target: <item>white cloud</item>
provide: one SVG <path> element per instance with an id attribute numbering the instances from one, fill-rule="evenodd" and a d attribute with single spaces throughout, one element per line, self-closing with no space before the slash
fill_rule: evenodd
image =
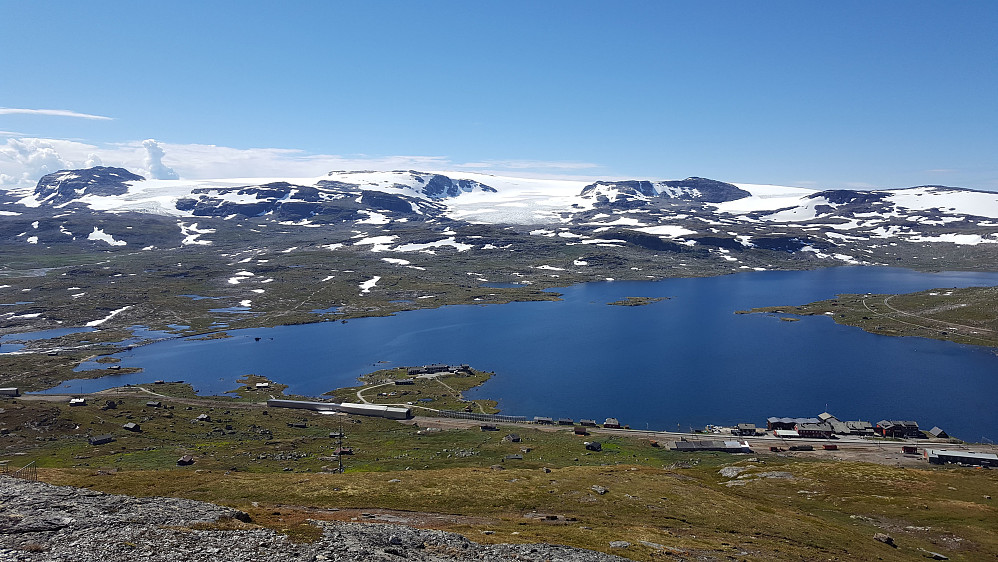
<path id="1" fill-rule="evenodd" d="M 481 168 L 514 170 L 523 169 L 543 169 L 576 170 L 600 168 L 599 164 L 584 162 L 537 161 L 535 160 L 488 160 L 485 161 L 456 164 L 455 167 L 463 169 L 481 169 Z"/>
<path id="2" fill-rule="evenodd" d="M 141 143 L 146 152 L 144 163 L 152 179 L 179 179 L 179 175 L 171 168 L 166 166 L 162 163 L 162 159 L 165 153 L 157 141 L 153 139 L 147 139 Z"/>
<path id="3" fill-rule="evenodd" d="M 36 109 L 14 108 L 0 108 L 0 115 L 20 114 L 29 115 L 37 115 L 54 116 L 71 117 L 95 120 L 113 120 L 113 118 L 105 116 L 82 113 L 69 110 L 55 109 Z"/>
<path id="4" fill-rule="evenodd" d="M 518 177 L 535 177 L 569 179 L 581 179 L 577 176 L 567 177 L 565 173 L 577 169 L 580 173 L 599 166 L 586 163 L 515 160 L 456 163 L 446 157 L 405 155 L 386 156 L 309 154 L 302 150 L 278 148 L 239 148 L 201 144 L 173 144 L 150 140 L 98 145 L 66 140 L 31 138 L 0 138 L 0 187 L 33 187 L 41 176 L 58 170 L 91 167 L 99 165 L 121 167 L 148 178 L 180 177 L 188 179 L 243 178 L 299 178 L 320 176 L 332 170 L 388 170 L 411 169 L 424 171 L 461 170 L 502 175 L 504 171 L 515 170 Z"/>

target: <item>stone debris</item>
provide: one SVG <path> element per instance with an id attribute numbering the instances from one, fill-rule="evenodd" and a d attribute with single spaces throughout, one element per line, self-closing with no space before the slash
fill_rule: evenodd
<path id="1" fill-rule="evenodd" d="M 897 548 L 896 544 L 891 536 L 887 534 L 878 532 L 873 536 L 874 540 L 881 542 L 895 548 Z"/>
<path id="2" fill-rule="evenodd" d="M 624 558 L 587 550 L 544 544 L 478 544 L 458 534 L 382 523 L 312 522 L 322 530 L 322 537 L 314 543 L 295 542 L 271 530 L 242 523 L 250 518 L 239 510 L 191 500 L 172 498 L 135 498 L 0 476 L 0 561 L 9 562 L 107 562 L 160 561 L 211 562 L 224 559 L 228 562 L 290 562 L 324 560 L 334 562 L 405 560 L 424 562 L 458 562 L 478 560 L 625 562 Z M 219 528 L 211 528 L 212 523 L 220 523 Z"/>

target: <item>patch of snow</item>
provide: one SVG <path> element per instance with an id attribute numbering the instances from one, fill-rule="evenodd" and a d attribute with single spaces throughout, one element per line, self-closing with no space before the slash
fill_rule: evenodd
<path id="1" fill-rule="evenodd" d="M 358 212 L 368 215 L 367 218 L 355 221 L 358 224 L 364 224 L 381 225 L 390 223 L 391 221 L 388 217 L 383 214 L 371 211 L 362 210 Z"/>
<path id="2" fill-rule="evenodd" d="M 935 236 L 927 236 L 919 235 L 910 237 L 909 240 L 913 242 L 946 242 L 958 245 L 977 245 L 983 243 L 998 243 L 998 240 L 990 239 L 985 238 L 978 234 L 965 234 L 948 233 Z"/>
<path id="3" fill-rule="evenodd" d="M 374 288 L 381 278 L 380 276 L 374 276 L 373 278 L 360 284 L 359 287 L 361 290 L 361 294 L 369 293 L 372 288 Z"/>
<path id="4" fill-rule="evenodd" d="M 382 261 L 393 264 L 400 265 L 410 265 L 411 262 L 407 260 L 398 258 L 382 258 Z"/>
<path id="5" fill-rule="evenodd" d="M 535 269 L 543 270 L 560 271 L 565 271 L 565 269 L 549 265 L 543 265 L 539 266 L 536 266 Z"/>
<path id="6" fill-rule="evenodd" d="M 26 242 L 30 244 L 37 244 L 38 242 L 38 237 L 36 236 L 31 236 L 26 239 Z"/>
<path id="7" fill-rule="evenodd" d="M 105 317 L 104 318 L 92 321 L 85 324 L 86 327 L 95 327 L 101 325 L 110 320 L 120 313 L 132 308 L 131 305 L 118 309 L 114 310 Z"/>
<path id="8" fill-rule="evenodd" d="M 391 251 L 398 252 L 404 252 L 425 251 L 433 248 L 437 248 L 447 246 L 452 246 L 459 252 L 463 252 L 471 249 L 475 246 L 468 244 L 458 243 L 453 236 L 449 238 L 422 244 L 413 243 L 405 244 L 396 247 Z"/>
<path id="9" fill-rule="evenodd" d="M 97 241 L 102 241 L 112 246 L 122 246 L 128 243 L 124 241 L 115 239 L 110 235 L 106 233 L 101 229 L 95 226 L 94 229 L 88 236 L 88 240 Z"/>
<path id="10" fill-rule="evenodd" d="M 652 226 L 637 228 L 638 231 L 662 236 L 674 237 L 679 237 L 690 234 L 697 234 L 697 232 L 677 225 L 660 225 L 658 226 Z"/>

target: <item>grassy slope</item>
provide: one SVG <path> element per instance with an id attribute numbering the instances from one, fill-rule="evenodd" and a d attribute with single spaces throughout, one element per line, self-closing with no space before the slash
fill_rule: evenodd
<path id="1" fill-rule="evenodd" d="M 0 439 L 5 455 L 14 467 L 36 460 L 43 480 L 135 495 L 173 495 L 221 503 L 249 511 L 256 522 L 304 538 L 315 535 L 306 518 L 344 518 L 331 508 L 389 509 L 468 516 L 433 525 L 461 532 L 478 541 L 546 541 L 609 551 L 609 541 L 624 540 L 633 544 L 623 553 L 638 560 L 658 559 L 663 552 L 639 542 L 646 541 L 691 554 L 752 559 L 907 559 L 919 556 L 918 548 L 942 552 L 953 559 L 973 560 L 998 555 L 998 509 L 986 497 L 998 487 L 998 472 L 968 469 L 908 469 L 860 463 L 829 462 L 761 455 L 751 461 L 746 456 L 704 452 L 694 457 L 652 446 L 649 441 L 625 436 L 605 438 L 602 453 L 585 451 L 579 438 L 568 431 L 519 426 L 498 432 L 458 429 L 432 432 L 386 420 L 263 408 L 248 401 L 259 391 L 243 391 L 247 398 L 187 407 L 181 398 L 161 399 L 165 408 L 145 407 L 146 397 L 122 395 L 114 411 L 27 400 L 4 400 L 1 425 L 10 431 Z M 346 474 L 323 473 L 323 467 L 335 467 L 331 450 L 337 443 L 327 435 L 342 428 L 355 454 L 346 458 Z M 749 468 L 747 478 L 723 478 L 717 469 L 730 464 Z M 118 439 L 109 445 L 89 446 L 85 435 L 112 432 Z M 875 532 L 889 532 L 900 545 L 897 550 L 871 539 Z M 194 454 L 197 464 L 181 469 L 174 465 L 181 454 Z M 126 421 L 140 422 L 143 432 L 135 435 L 119 428 Z M 753 477 L 778 470 L 792 473 L 793 479 Z M 521 434 L 523 443 L 507 443 L 502 438 L 509 430 Z M 192 422 L 199 413 L 210 414 L 212 422 Z M 524 460 L 503 460 L 510 453 L 523 454 Z M 594 484 L 610 490 L 603 495 L 592 489 Z M 307 429 L 287 426 L 305 420 Z M 550 521 L 534 514 L 559 516 Z M 726 486 L 733 479 L 745 485 Z"/>
<path id="2" fill-rule="evenodd" d="M 883 335 L 924 337 L 968 344 L 998 347 L 998 287 L 973 287 L 954 289 L 938 289 L 898 295 L 872 294 L 842 294 L 833 299 L 796 306 L 780 306 L 756 308 L 749 312 L 781 313 L 806 316 L 815 315 L 830 315 L 837 323 L 861 327 L 866 331 Z"/>

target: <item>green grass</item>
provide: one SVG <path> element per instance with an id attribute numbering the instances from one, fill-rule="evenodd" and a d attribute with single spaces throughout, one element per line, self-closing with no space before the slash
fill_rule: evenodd
<path id="1" fill-rule="evenodd" d="M 998 287 L 972 287 L 968 288 L 936 289 L 906 294 L 842 294 L 833 299 L 815 302 L 799 306 L 769 306 L 740 312 L 757 312 L 806 316 L 825 315 L 832 317 L 837 323 L 859 327 L 869 332 L 884 335 L 921 337 L 952 341 L 959 343 L 998 347 Z"/>

